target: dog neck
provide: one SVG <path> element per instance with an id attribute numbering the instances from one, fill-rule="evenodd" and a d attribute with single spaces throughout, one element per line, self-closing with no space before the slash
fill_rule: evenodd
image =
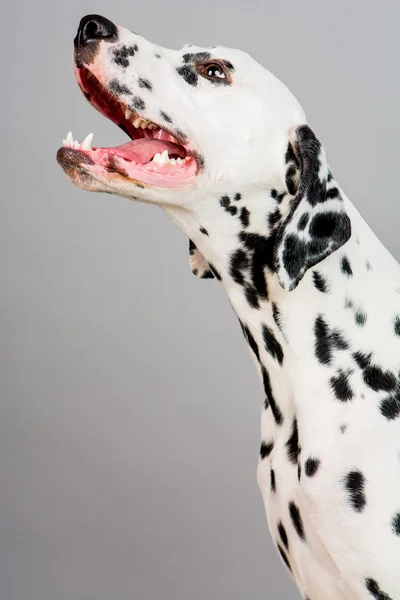
<path id="1" fill-rule="evenodd" d="M 263 383 L 266 407 L 271 407 L 272 419 L 269 426 L 263 425 L 263 436 L 267 427 L 280 427 L 286 422 L 285 431 L 293 427 L 293 421 L 305 406 L 310 407 L 310 400 L 302 398 L 291 387 L 294 371 L 307 372 L 308 365 L 329 363 L 329 354 L 348 347 L 341 328 L 341 322 L 359 330 L 363 329 L 366 311 L 364 294 L 372 294 L 374 287 L 374 265 L 368 255 L 380 252 L 387 253 L 343 193 L 344 202 L 352 222 L 352 236 L 344 246 L 307 271 L 294 291 L 284 291 L 279 282 L 274 263 L 274 252 L 277 235 L 293 204 L 295 197 L 286 192 L 271 189 L 248 196 L 235 190 L 220 195 L 211 202 L 210 198 L 199 200 L 195 210 L 166 209 L 167 213 L 191 240 L 191 266 L 199 277 L 214 277 L 220 281 L 240 322 L 245 338 Z M 335 322 L 327 322 L 326 314 L 335 315 Z"/>

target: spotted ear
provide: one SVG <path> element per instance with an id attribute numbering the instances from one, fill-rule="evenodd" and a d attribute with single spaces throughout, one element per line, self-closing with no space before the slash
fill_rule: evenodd
<path id="1" fill-rule="evenodd" d="M 214 278 L 214 275 L 207 260 L 204 257 L 193 242 L 189 239 L 189 265 L 193 274 L 195 274 L 198 278 L 203 279 L 209 279 Z"/>
<path id="2" fill-rule="evenodd" d="M 308 125 L 302 125 L 291 132 L 289 146 L 286 158 L 289 165 L 286 181 L 289 192 L 295 195 L 291 211 L 283 223 L 278 233 L 274 252 L 278 278 L 281 286 L 287 291 L 295 289 L 308 269 L 320 262 L 347 242 L 351 235 L 351 224 L 339 189 L 328 167 L 323 147 Z"/>

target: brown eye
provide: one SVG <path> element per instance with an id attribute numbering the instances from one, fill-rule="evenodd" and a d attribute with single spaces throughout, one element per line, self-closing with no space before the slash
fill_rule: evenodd
<path id="1" fill-rule="evenodd" d="M 204 65 L 202 68 L 202 74 L 207 77 L 211 79 L 226 79 L 226 75 L 224 70 L 222 66 L 220 64 L 216 63 L 209 63 L 211 64 Z"/>

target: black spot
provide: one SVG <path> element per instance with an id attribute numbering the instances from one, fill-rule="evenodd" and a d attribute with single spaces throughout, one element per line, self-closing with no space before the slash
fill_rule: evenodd
<path id="1" fill-rule="evenodd" d="M 220 205 L 225 208 L 228 208 L 230 205 L 230 200 L 229 196 L 222 196 L 220 200 Z"/>
<path id="2" fill-rule="evenodd" d="M 375 600 L 392 600 L 392 598 L 381 590 L 376 580 L 375 580 L 371 578 L 366 578 L 365 580 L 365 584 L 367 589 L 371 595 Z"/>
<path id="3" fill-rule="evenodd" d="M 189 239 L 189 253 L 191 257 L 197 249 L 197 247 L 191 239 Z"/>
<path id="4" fill-rule="evenodd" d="M 294 164 L 290 164 L 286 171 L 285 178 L 286 187 L 290 195 L 294 196 L 296 193 L 297 187 L 297 183 L 296 179 L 298 172 L 298 168 Z"/>
<path id="5" fill-rule="evenodd" d="M 317 472 L 319 468 L 320 464 L 320 460 L 315 458 L 308 458 L 305 464 L 305 472 L 306 476 L 311 477 L 313 477 Z"/>
<path id="6" fill-rule="evenodd" d="M 376 365 L 371 364 L 364 369 L 364 375 L 363 373 L 364 382 L 375 391 L 384 391 L 388 392 L 393 391 L 396 387 L 397 380 L 393 374 L 389 371 L 384 371 Z"/>
<path id="7" fill-rule="evenodd" d="M 346 373 L 341 370 L 339 370 L 336 376 L 331 377 L 330 384 L 336 396 L 336 398 L 342 402 L 346 402 L 351 400 L 354 396 L 353 390 L 351 388 L 349 384 L 349 377 L 351 373 L 348 372 Z"/>
<path id="8" fill-rule="evenodd" d="M 213 279 L 214 277 L 214 276 L 213 272 L 209 269 L 208 269 L 204 271 L 200 278 L 203 279 Z"/>
<path id="9" fill-rule="evenodd" d="M 233 216 L 237 214 L 237 207 L 231 205 L 231 201 L 229 197 L 227 196 L 223 196 L 220 200 L 220 205 L 228 212 L 233 215 Z"/>
<path id="10" fill-rule="evenodd" d="M 272 310 L 273 318 L 275 322 L 279 329 L 281 329 L 281 320 L 280 311 L 278 306 L 276 303 L 272 302 Z"/>
<path id="11" fill-rule="evenodd" d="M 380 404 L 380 410 L 383 416 L 390 421 L 395 419 L 400 416 L 400 391 L 398 390 L 397 392 L 382 400 Z"/>
<path id="12" fill-rule="evenodd" d="M 258 295 L 256 291 L 253 287 L 249 285 L 245 285 L 244 290 L 246 298 L 249 304 L 252 308 L 259 309 L 260 307 Z"/>
<path id="13" fill-rule="evenodd" d="M 332 199 L 336 198 L 340 196 L 339 189 L 336 187 L 334 187 L 327 190 L 326 194 L 326 198 L 328 199 Z"/>
<path id="14" fill-rule="evenodd" d="M 187 83 L 191 85 L 196 86 L 198 81 L 198 76 L 195 70 L 186 64 L 185 66 L 181 66 L 176 69 L 178 73 L 186 82 Z"/>
<path id="15" fill-rule="evenodd" d="M 367 316 L 366 313 L 359 309 L 357 310 L 356 311 L 354 317 L 355 319 L 355 323 L 359 326 L 364 326 L 367 320 Z"/>
<path id="16" fill-rule="evenodd" d="M 131 46 L 124 45 L 118 48 L 113 51 L 113 62 L 119 66 L 126 68 L 129 66 L 129 58 L 134 56 L 138 50 L 138 46 L 135 44 Z"/>
<path id="17" fill-rule="evenodd" d="M 247 208 L 246 207 L 242 207 L 240 215 L 240 219 L 243 226 L 243 227 L 247 227 L 249 224 L 249 218 L 250 214 Z"/>
<path id="18" fill-rule="evenodd" d="M 237 201 L 241 200 L 241 196 L 242 197 L 240 193 L 236 193 L 234 197 L 234 200 Z"/>
<path id="19" fill-rule="evenodd" d="M 347 428 L 347 425 L 346 424 L 342 424 L 341 426 L 340 424 L 340 431 L 343 435 L 344 434 Z"/>
<path id="20" fill-rule="evenodd" d="M 282 425 L 283 421 L 283 416 L 281 411 L 277 404 L 273 395 L 269 375 L 267 371 L 263 365 L 261 367 L 264 390 L 266 395 L 267 406 L 268 404 L 271 408 L 271 410 L 274 418 L 277 425 Z"/>
<path id="21" fill-rule="evenodd" d="M 347 257 L 345 256 L 343 256 L 341 262 L 341 271 L 349 277 L 353 275 L 353 272 L 349 261 Z"/>
<path id="22" fill-rule="evenodd" d="M 139 87 L 144 88 L 150 91 L 154 90 L 153 89 L 153 87 L 151 83 L 148 79 L 143 78 L 139 78 L 138 83 Z"/>
<path id="23" fill-rule="evenodd" d="M 298 480 L 300 483 L 301 477 L 301 464 L 299 460 L 298 465 L 297 472 Z"/>
<path id="24" fill-rule="evenodd" d="M 175 134 L 176 138 L 182 141 L 185 141 L 187 138 L 186 134 L 179 129 L 175 129 Z M 201 158 L 203 157 L 200 157 L 200 160 L 203 160 L 203 161 L 202 168 L 204 165 L 204 159 Z"/>
<path id="25" fill-rule="evenodd" d="M 301 217 L 298 224 L 298 229 L 302 231 L 304 230 L 307 225 L 309 221 L 310 216 L 309 213 L 303 213 Z"/>
<path id="26" fill-rule="evenodd" d="M 357 470 L 349 472 L 346 476 L 344 480 L 346 488 L 349 494 L 350 501 L 354 510 L 357 512 L 362 512 L 366 505 L 366 499 L 364 487 L 365 487 L 365 478 L 361 471 Z"/>
<path id="27" fill-rule="evenodd" d="M 200 227 L 200 232 L 203 234 L 208 236 L 209 235 L 207 230 L 203 227 Z"/>
<path id="28" fill-rule="evenodd" d="M 281 213 L 278 207 L 275 211 L 271 212 L 268 216 L 268 223 L 270 228 L 273 229 L 280 223 L 281 219 Z"/>
<path id="29" fill-rule="evenodd" d="M 313 277 L 314 287 L 321 292 L 325 293 L 329 291 L 329 285 L 325 277 L 318 271 L 314 271 L 313 273 Z"/>
<path id="30" fill-rule="evenodd" d="M 331 335 L 332 343 L 334 348 L 340 350 L 345 350 L 349 348 L 349 343 L 345 340 L 341 331 L 334 329 L 336 330 L 332 330 Z"/>
<path id="31" fill-rule="evenodd" d="M 319 361 L 323 364 L 329 364 L 331 360 L 332 352 L 331 342 L 329 333 L 329 329 L 327 324 L 323 317 L 319 315 L 316 320 L 314 325 L 315 343 L 315 353 Z"/>
<path id="32" fill-rule="evenodd" d="M 249 261 L 246 254 L 242 249 L 238 249 L 231 255 L 230 260 L 230 273 L 236 283 L 243 285 L 244 283 L 243 270 L 247 269 L 249 265 Z"/>
<path id="33" fill-rule="evenodd" d="M 365 369 L 370 365 L 371 359 L 371 354 L 367 354 L 360 351 L 353 353 L 353 357 L 356 362 L 361 369 Z"/>
<path id="34" fill-rule="evenodd" d="M 398 315 L 396 315 L 394 321 L 394 331 L 395 335 L 400 336 L 400 316 Z"/>
<path id="35" fill-rule="evenodd" d="M 290 571 L 292 571 L 290 563 L 286 555 L 286 554 L 279 544 L 277 545 L 278 549 L 278 550 L 283 560 Z"/>
<path id="36" fill-rule="evenodd" d="M 297 464 L 298 458 L 300 451 L 299 444 L 297 419 L 295 418 L 293 422 L 291 435 L 289 439 L 286 443 L 287 450 L 289 459 L 293 464 Z"/>
<path id="37" fill-rule="evenodd" d="M 281 521 L 278 524 L 278 530 L 280 537 L 280 538 L 286 549 L 289 549 L 289 545 L 288 538 L 286 531 Z"/>
<path id="38" fill-rule="evenodd" d="M 304 528 L 302 520 L 299 509 L 294 502 L 289 502 L 289 511 L 292 523 L 297 533 L 301 540 L 305 541 L 305 535 Z"/>
<path id="39" fill-rule="evenodd" d="M 348 349 L 349 346 L 347 342 L 343 337 L 342 333 L 338 330 L 330 330 L 329 326 L 322 315 L 319 315 L 316 319 L 314 327 L 315 341 L 315 352 L 316 356 L 321 363 L 326 365 L 331 363 L 333 349 L 342 350 Z"/>
<path id="40" fill-rule="evenodd" d="M 273 469 L 271 469 L 270 474 L 270 483 L 272 492 L 276 492 L 276 482 L 275 473 Z"/>
<path id="41" fill-rule="evenodd" d="M 212 273 L 213 273 L 215 278 L 219 281 L 223 280 L 221 276 L 215 267 L 210 263 L 209 262 L 210 269 Z"/>
<path id="42" fill-rule="evenodd" d="M 112 79 L 109 84 L 109 88 L 112 93 L 116 95 L 120 95 L 124 94 L 128 95 L 132 94 L 128 87 L 124 85 L 119 83 L 117 79 Z"/>
<path id="43" fill-rule="evenodd" d="M 260 361 L 260 358 L 258 346 L 253 336 L 248 328 L 241 323 L 242 328 L 245 338 L 258 361 Z"/>
<path id="44" fill-rule="evenodd" d="M 313 218 L 311 222 L 309 231 L 311 236 L 319 238 L 334 238 L 340 232 L 345 216 L 341 213 L 331 211 L 316 214 Z M 340 235 L 340 239 L 342 239 Z"/>
<path id="45" fill-rule="evenodd" d="M 158 59 L 161 59 L 161 55 L 157 53 L 156 52 L 154 56 Z"/>
<path id="46" fill-rule="evenodd" d="M 269 456 L 272 451 L 274 446 L 273 442 L 271 442 L 267 443 L 263 441 L 261 444 L 260 451 L 260 455 L 261 459 L 264 459 Z"/>
<path id="47" fill-rule="evenodd" d="M 285 163 L 294 162 L 298 163 L 296 155 L 293 148 L 291 144 L 289 143 L 286 151 L 285 158 Z"/>
<path id="48" fill-rule="evenodd" d="M 372 267 L 369 261 L 366 261 L 366 267 L 368 271 L 372 271 Z"/>
<path id="49" fill-rule="evenodd" d="M 272 331 L 268 326 L 264 324 L 262 328 L 262 333 L 265 347 L 268 353 L 272 356 L 281 364 L 282 364 L 284 356 L 282 348 L 280 344 L 274 335 Z"/>
<path id="50" fill-rule="evenodd" d="M 171 123 L 173 122 L 171 117 L 166 113 L 164 111 L 160 111 L 160 114 L 161 116 L 166 122 Z"/>
<path id="51" fill-rule="evenodd" d="M 252 251 L 254 255 L 254 259 L 260 269 L 266 266 L 272 271 L 274 271 L 275 267 L 273 254 L 276 241 L 277 232 L 274 232 L 268 237 L 253 233 L 241 232 L 239 238 L 249 251 Z"/>
<path id="52" fill-rule="evenodd" d="M 205 61 L 210 60 L 211 56 L 212 55 L 208 52 L 201 52 L 197 53 L 188 53 L 184 54 L 182 58 L 184 63 L 189 63 Z"/>
<path id="53" fill-rule="evenodd" d="M 367 314 L 360 308 L 355 307 L 354 303 L 351 299 L 346 299 L 345 304 L 345 309 L 349 309 L 354 311 L 354 318 L 355 322 L 359 327 L 364 326 L 367 320 Z"/>
<path id="54" fill-rule="evenodd" d="M 286 236 L 284 244 L 283 255 L 282 253 L 283 264 L 289 276 L 293 280 L 297 280 L 299 277 L 305 270 L 307 262 L 307 243 L 299 238 L 295 233 L 291 233 Z"/>
<path id="55" fill-rule="evenodd" d="M 132 106 L 136 109 L 142 111 L 144 111 L 146 107 L 145 104 L 145 102 L 139 97 L 136 96 L 132 98 L 131 102 L 131 106 Z"/>
<path id="56" fill-rule="evenodd" d="M 399 512 L 395 514 L 392 520 L 392 530 L 395 535 L 400 536 L 400 512 Z"/>

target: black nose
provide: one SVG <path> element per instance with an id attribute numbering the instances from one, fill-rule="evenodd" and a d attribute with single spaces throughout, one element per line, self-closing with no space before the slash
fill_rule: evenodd
<path id="1" fill-rule="evenodd" d="M 117 38 L 117 28 L 113 23 L 104 17 L 91 14 L 93 15 L 87 15 L 81 19 L 76 36 L 74 40 L 75 47 L 84 46 L 91 42 L 96 42 L 102 40 L 115 41 Z"/>

